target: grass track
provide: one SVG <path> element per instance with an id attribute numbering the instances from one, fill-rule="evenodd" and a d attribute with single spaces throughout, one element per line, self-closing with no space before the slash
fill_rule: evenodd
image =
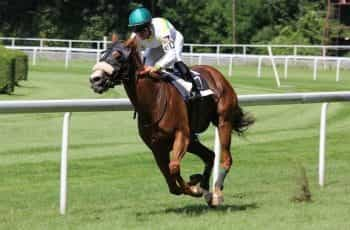
<path id="1" fill-rule="evenodd" d="M 69 159 L 69 213 L 63 217 L 58 214 L 59 161 L 62 114 L 34 114 L 0 115 L 0 229 L 193 229 L 350 229 L 350 154 L 350 134 L 349 103 L 331 103 L 328 114 L 327 147 L 327 175 L 325 188 L 320 189 L 317 184 L 317 172 L 320 104 L 304 105 L 262 106 L 244 107 L 255 115 L 257 122 L 248 132 L 245 138 L 233 137 L 234 166 L 225 183 L 225 205 L 215 210 L 208 209 L 203 200 L 182 196 L 176 197 L 169 194 L 164 181 L 149 151 L 137 136 L 136 125 L 131 112 L 74 113 L 72 119 Z M 23 82 L 13 95 L 0 95 L 0 100 L 86 98 L 107 98 L 126 97 L 120 86 L 102 96 L 93 94 L 89 88 L 87 79 L 91 63 L 76 63 L 68 70 L 64 70 L 61 63 L 54 64 L 43 62 L 37 67 L 31 68 L 28 82 Z M 256 66 L 239 66 L 234 68 L 234 75 L 230 80 L 239 94 L 346 90 L 350 89 L 349 71 L 342 71 L 342 82 L 335 83 L 335 70 L 321 71 L 318 81 L 312 81 L 312 70 L 291 68 L 287 80 L 281 80 L 283 87 L 276 89 L 271 69 L 264 68 L 262 79 L 256 79 Z M 295 180 L 297 173 L 295 164 L 298 160 L 306 169 L 313 197 L 313 203 L 294 203 L 289 200 L 296 189 Z M 182 164 L 182 173 L 186 176 L 202 170 L 202 162 L 188 153 Z M 209 129 L 200 139 L 210 147 L 213 143 L 213 130 Z M 228 69 L 222 68 L 225 74 Z"/>

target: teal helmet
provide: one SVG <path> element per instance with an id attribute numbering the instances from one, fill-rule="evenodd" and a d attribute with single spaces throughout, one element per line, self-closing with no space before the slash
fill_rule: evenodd
<path id="1" fill-rule="evenodd" d="M 129 22 L 128 26 L 131 27 L 136 27 L 146 25 L 150 23 L 152 19 L 152 16 L 149 10 L 143 7 L 139 7 L 141 8 L 137 8 L 132 11 L 129 16 Z"/>

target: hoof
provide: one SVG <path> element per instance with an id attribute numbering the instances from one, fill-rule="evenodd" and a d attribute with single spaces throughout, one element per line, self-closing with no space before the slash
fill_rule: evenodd
<path id="1" fill-rule="evenodd" d="M 203 189 L 198 185 L 194 185 L 196 186 L 190 186 L 191 193 L 190 195 L 194 197 L 202 197 L 203 195 Z"/>
<path id="2" fill-rule="evenodd" d="M 217 207 L 221 205 L 224 201 L 224 200 L 223 196 L 221 196 L 213 195 L 211 205 L 213 207 Z"/>
<path id="3" fill-rule="evenodd" d="M 183 193 L 181 189 L 179 188 L 171 188 L 173 189 L 169 189 L 169 192 L 174 195 L 182 195 Z"/>
<path id="4" fill-rule="evenodd" d="M 216 189 L 212 196 L 211 206 L 213 207 L 217 207 L 221 205 L 224 201 L 224 199 L 222 191 L 218 189 Z"/>
<path id="5" fill-rule="evenodd" d="M 212 202 L 213 194 L 207 190 L 203 190 L 203 196 L 205 200 L 209 207 L 212 207 Z"/>

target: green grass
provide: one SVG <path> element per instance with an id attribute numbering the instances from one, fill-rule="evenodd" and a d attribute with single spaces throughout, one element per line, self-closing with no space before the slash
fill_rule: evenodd
<path id="1" fill-rule="evenodd" d="M 73 113 L 70 132 L 68 213 L 65 217 L 58 214 L 60 148 L 62 121 L 63 114 L 0 114 L 0 229 L 186 229 L 346 229 L 350 228 L 350 162 L 349 103 L 332 103 L 329 108 L 327 125 L 327 167 L 326 186 L 321 189 L 317 183 L 317 174 L 320 104 L 247 107 L 243 108 L 255 115 L 256 123 L 242 139 L 232 135 L 234 166 L 225 182 L 225 204 L 217 209 L 208 209 L 203 200 L 184 196 L 177 197 L 169 194 L 166 184 L 149 151 L 137 135 L 136 124 L 132 117 L 132 112 L 101 112 Z M 21 83 L 13 95 L 0 95 L 0 100 L 95 98 L 109 98 L 126 97 L 122 86 L 102 95 L 95 94 L 89 89 L 88 78 L 92 63 L 75 62 L 67 71 L 62 63 L 40 62 L 39 66 L 30 68 L 29 81 Z M 320 71 L 318 81 L 312 81 L 312 70 L 291 68 L 288 79 L 280 79 L 283 87 L 276 89 L 271 69 L 264 67 L 262 79 L 256 79 L 256 66 L 239 66 L 234 68 L 234 76 L 229 78 L 239 94 L 348 90 L 350 86 L 349 71 L 342 71 L 342 81 L 335 83 L 335 70 Z M 296 189 L 296 162 L 300 162 L 307 169 L 313 203 L 296 203 L 289 201 Z M 200 172 L 203 166 L 199 159 L 188 153 L 182 163 L 182 173 L 187 179 L 190 174 Z M 211 127 L 200 139 L 209 146 L 213 145 L 214 133 Z"/>

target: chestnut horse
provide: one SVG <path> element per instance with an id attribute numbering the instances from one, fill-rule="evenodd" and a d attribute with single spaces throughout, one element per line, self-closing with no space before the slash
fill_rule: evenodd
<path id="1" fill-rule="evenodd" d="M 134 39 L 130 39 L 124 43 L 114 42 L 94 67 L 90 80 L 91 86 L 95 92 L 102 93 L 118 84 L 123 84 L 128 96 L 138 115 L 138 127 L 139 135 L 152 152 L 159 167 L 166 180 L 170 193 L 177 195 L 184 194 L 199 197 L 203 195 L 210 206 L 220 205 L 223 201 L 223 188 L 224 180 L 232 165 L 232 157 L 230 152 L 231 134 L 233 130 L 240 134 L 255 120 L 243 113 L 238 103 L 237 96 L 230 84 L 219 71 L 212 67 L 204 65 L 198 65 L 191 68 L 200 74 L 200 77 L 206 80 L 214 94 L 201 99 L 197 99 L 190 103 L 184 101 L 179 92 L 167 81 L 158 74 L 153 75 L 141 72 L 144 68 Z M 201 144 L 194 133 L 205 131 L 211 122 L 218 128 L 222 153 L 219 176 L 215 184 L 214 193 L 209 193 L 209 182 L 214 160 L 214 152 Z M 180 173 L 180 163 L 187 151 L 199 156 L 205 164 L 203 173 L 192 175 L 189 182 L 185 182 Z M 193 112 L 188 112 L 195 110 L 197 101 L 202 109 L 195 119 L 191 119 Z M 196 120 L 197 125 L 193 126 L 190 120 Z"/>

